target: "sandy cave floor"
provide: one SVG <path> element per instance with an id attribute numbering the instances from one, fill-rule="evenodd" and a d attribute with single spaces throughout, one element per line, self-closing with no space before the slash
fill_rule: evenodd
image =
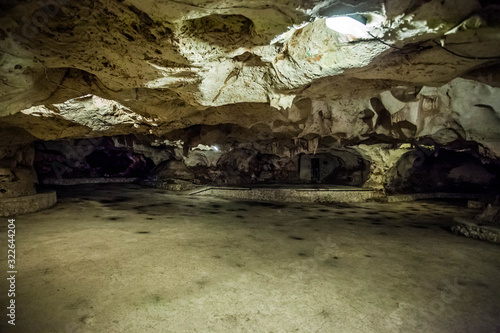
<path id="1" fill-rule="evenodd" d="M 338 204 L 270 203 L 230 200 L 208 197 L 184 196 L 160 190 L 125 184 L 93 185 L 58 187 L 59 203 L 49 210 L 16 217 L 17 270 L 17 313 L 15 329 L 6 324 L 5 313 L 0 324 L 0 332 L 124 333 L 129 332 L 477 332 L 500 333 L 500 246 L 451 234 L 447 230 L 454 216 L 474 216 L 479 211 L 465 208 L 464 202 L 438 202 Z M 1 250 L 7 252 L 7 223 L 1 223 Z M 1 279 L 2 309 L 6 303 L 7 279 Z M 4 275 L 7 267 L 6 257 L 2 255 L 0 261 Z"/>

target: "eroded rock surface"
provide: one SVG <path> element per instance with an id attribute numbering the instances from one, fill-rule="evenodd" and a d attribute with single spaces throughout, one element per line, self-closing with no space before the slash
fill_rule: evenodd
<path id="1" fill-rule="evenodd" d="M 132 135 L 148 138 L 133 141 L 136 146 L 123 150 L 121 156 L 133 162 L 136 171 L 162 167 L 161 172 L 193 180 L 195 168 L 205 168 L 204 181 L 222 183 L 244 181 L 301 181 L 297 170 L 301 154 L 331 154 L 325 162 L 342 165 L 336 172 L 336 182 L 397 190 L 407 190 L 396 179 L 414 174 L 419 145 L 429 146 L 432 151 L 473 149 L 478 164 L 458 164 L 446 172 L 449 183 L 459 183 L 471 173 L 483 174 L 467 182 L 487 185 L 496 182 L 496 165 L 500 153 L 500 7 L 492 1 L 345 0 L 341 1 L 239 1 L 228 0 L 211 2 L 158 0 L 90 1 L 47 0 L 43 1 L 4 1 L 0 6 L 0 128 L 4 146 L 0 161 L 6 176 L 19 166 L 7 166 L 15 151 L 9 142 L 17 139 L 16 147 L 30 144 L 36 140 L 74 140 Z M 364 23 L 367 32 L 362 35 L 340 33 L 327 27 L 326 19 L 341 15 L 354 15 Z M 64 164 L 67 158 L 45 147 L 41 151 L 50 166 L 55 161 Z M 80 154 L 80 163 L 88 165 L 87 171 L 77 166 L 78 172 L 91 175 L 88 155 Z M 220 152 L 196 149 L 200 145 L 222 147 Z M 176 147 L 164 144 L 165 140 L 182 142 Z M 339 151 L 357 158 L 339 157 Z M 113 174 L 134 173 L 125 169 Z M 161 142 L 153 154 L 154 142 Z M 16 138 L 21 128 L 24 137 Z"/>

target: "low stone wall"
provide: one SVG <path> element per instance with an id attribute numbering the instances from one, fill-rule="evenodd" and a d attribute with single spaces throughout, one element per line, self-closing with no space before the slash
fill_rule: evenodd
<path id="1" fill-rule="evenodd" d="M 56 204 L 57 202 L 57 196 L 55 191 L 49 191 L 51 192 L 41 193 L 33 195 L 10 198 L 7 198 L 0 200 L 0 216 L 6 217 L 9 216 L 18 216 L 18 215 L 31 213 L 46 209 Z"/>
<path id="2" fill-rule="evenodd" d="M 27 196 L 36 194 L 36 191 L 34 183 L 36 179 L 36 176 L 33 170 L 23 167 L 18 167 L 14 168 L 0 168 L 0 200 L 8 198 L 12 198 L 20 196 Z"/>
<path id="3" fill-rule="evenodd" d="M 170 191 L 189 191 L 194 189 L 199 188 L 199 186 L 187 181 L 177 181 L 173 182 L 165 181 L 159 181 L 145 180 L 140 182 L 140 184 L 146 186 L 160 189 L 164 189 Z"/>
<path id="4" fill-rule="evenodd" d="M 445 193 L 437 192 L 435 193 L 425 193 L 403 194 L 387 196 L 387 202 L 409 202 L 417 200 L 434 199 L 459 199 L 480 200 L 484 200 L 492 196 L 487 194 L 463 193 Z"/>
<path id="5" fill-rule="evenodd" d="M 140 178 L 120 177 L 112 177 L 108 178 L 101 177 L 97 178 L 72 178 L 64 179 L 50 178 L 44 179 L 41 183 L 45 185 L 71 185 L 88 184 L 111 183 L 134 183 L 139 182 Z"/>
<path id="6" fill-rule="evenodd" d="M 361 188 L 324 189 L 293 189 L 279 188 L 275 189 L 269 188 L 218 187 L 205 187 L 207 188 L 198 189 L 188 194 L 193 195 L 208 195 L 231 198 L 235 198 L 249 200 L 272 201 L 281 202 L 337 202 L 341 203 L 356 202 L 364 202 L 370 200 L 383 198 L 382 192 Z"/>

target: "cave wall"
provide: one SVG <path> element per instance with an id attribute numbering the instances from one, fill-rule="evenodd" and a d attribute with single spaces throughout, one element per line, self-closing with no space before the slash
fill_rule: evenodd
<path id="1" fill-rule="evenodd" d="M 480 157 L 477 153 L 477 147 L 457 151 L 446 149 L 434 148 L 430 149 L 420 147 L 403 155 L 387 174 L 385 188 L 388 193 L 443 192 L 477 193 L 495 191 L 500 187 L 500 161 Z"/>
<path id="2" fill-rule="evenodd" d="M 197 5 L 168 1 L 149 6 L 137 1 L 118 1 L 100 0 L 98 5 L 85 1 L 57 5 L 58 1 L 52 3 L 53 16 L 47 7 L 33 1 L 11 2 L 0 17 L 0 88 L 0 114 L 3 128 L 20 127 L 42 140 L 72 139 L 133 134 L 173 139 L 173 133 L 195 126 L 234 126 L 238 143 L 253 140 L 328 137 L 345 145 L 371 140 L 379 143 L 409 141 L 429 136 L 443 144 L 459 139 L 479 141 L 491 154 L 500 155 L 498 90 L 500 85 L 498 26 L 500 11 L 495 3 L 480 1 L 365 1 L 361 3 L 351 0 L 333 4 L 329 1 L 306 2 L 296 1 L 265 5 L 260 0 L 250 1 L 244 6 L 234 1 Z M 328 11 L 364 15 L 369 29 L 377 37 L 352 39 L 327 27 L 325 21 Z M 32 21 L 44 16 L 44 23 Z"/>
<path id="3" fill-rule="evenodd" d="M 148 177 L 185 179 L 192 182 L 219 184 L 291 182 L 308 182 L 309 156 L 319 154 L 334 169 L 320 168 L 322 182 L 370 187 L 390 191 L 410 191 L 411 183 L 417 191 L 434 190 L 417 182 L 412 150 L 423 143 L 458 151 L 475 143 L 481 164 L 457 165 L 444 175 L 448 180 L 442 188 L 452 188 L 473 171 L 486 176 L 467 179 L 473 183 L 496 182 L 488 162 L 500 158 L 500 8 L 495 1 L 403 1 L 399 0 L 291 1 L 270 4 L 259 0 L 247 1 L 243 7 L 239 1 L 195 3 L 165 0 L 152 6 L 147 2 L 106 0 L 70 2 L 59 0 L 46 2 L 10 1 L 0 3 L 0 145 L 3 186 L 19 187 L 19 193 L 32 193 L 26 181 L 32 176 L 29 145 L 36 141 L 35 163 L 40 179 L 96 177 Z M 358 36 L 342 33 L 328 27 L 328 17 L 353 13 L 366 19 L 365 27 L 372 35 Z M 425 166 L 442 170 L 439 160 L 426 160 Z"/>
<path id="4" fill-rule="evenodd" d="M 39 142 L 35 143 L 34 165 L 41 183 L 50 183 L 62 179 L 111 178 L 137 178 L 154 182 L 185 181 L 195 184 L 222 185 L 266 184 L 308 184 L 313 183 L 360 186 L 378 189 L 389 194 L 424 192 L 481 192 L 494 191 L 500 184 L 500 161 L 481 155 L 482 147 L 470 142 L 467 149 L 460 149 L 451 145 L 417 145 L 401 144 L 396 146 L 388 144 L 360 145 L 342 148 L 329 146 L 329 142 L 317 139 L 301 140 L 267 141 L 250 143 L 235 143 L 219 147 L 199 145 L 186 151 L 184 142 L 164 140 L 152 137 L 138 137 L 129 135 L 88 139 Z M 311 163 L 315 158 L 318 162 L 318 179 L 313 178 Z M 463 143 L 457 146 L 463 148 Z"/>
<path id="5" fill-rule="evenodd" d="M 36 193 L 35 184 L 38 182 L 36 173 L 33 165 L 34 161 L 35 151 L 33 144 L 31 143 L 32 137 L 27 133 L 21 129 L 12 130 L 7 133 L 0 128 L 0 135 L 3 134 L 9 139 L 0 146 L 0 199 L 32 195 Z M 14 132 L 15 136 L 9 135 Z"/>
<path id="6" fill-rule="evenodd" d="M 184 180 L 199 184 L 217 184 L 221 185 L 263 183 L 311 183 L 311 177 L 304 174 L 310 171 L 310 166 L 306 166 L 308 159 L 317 157 L 330 162 L 330 168 L 322 168 L 320 183 L 354 185 L 363 185 L 369 164 L 354 149 L 341 149 L 318 148 L 316 139 L 311 143 L 306 140 L 275 142 L 236 143 L 216 149 L 212 146 L 201 145 L 185 150 L 186 144 L 181 141 L 160 140 L 151 137 L 117 136 L 87 139 L 51 141 L 40 141 L 36 143 L 35 167 L 41 182 L 50 182 L 56 179 L 134 177 L 161 180 Z"/>

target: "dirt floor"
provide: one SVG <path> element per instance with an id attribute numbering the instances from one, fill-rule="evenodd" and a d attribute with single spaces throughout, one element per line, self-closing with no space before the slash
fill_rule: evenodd
<path id="1" fill-rule="evenodd" d="M 464 202 L 438 202 L 339 204 L 270 203 L 230 200 L 208 197 L 184 196 L 134 185 L 118 184 L 98 185 L 94 184 L 58 188 L 59 203 L 49 210 L 16 217 L 17 270 L 16 295 L 17 315 L 15 328 L 7 324 L 6 310 L 8 285 L 4 276 L 0 281 L 2 316 L 0 332 L 38 333 L 49 332 L 65 333 L 194 332 L 472 332 L 500 333 L 500 246 L 451 234 L 448 230 L 454 216 L 472 217 L 479 211 L 467 209 Z M 2 275 L 7 276 L 7 217 L 0 230 Z"/>

